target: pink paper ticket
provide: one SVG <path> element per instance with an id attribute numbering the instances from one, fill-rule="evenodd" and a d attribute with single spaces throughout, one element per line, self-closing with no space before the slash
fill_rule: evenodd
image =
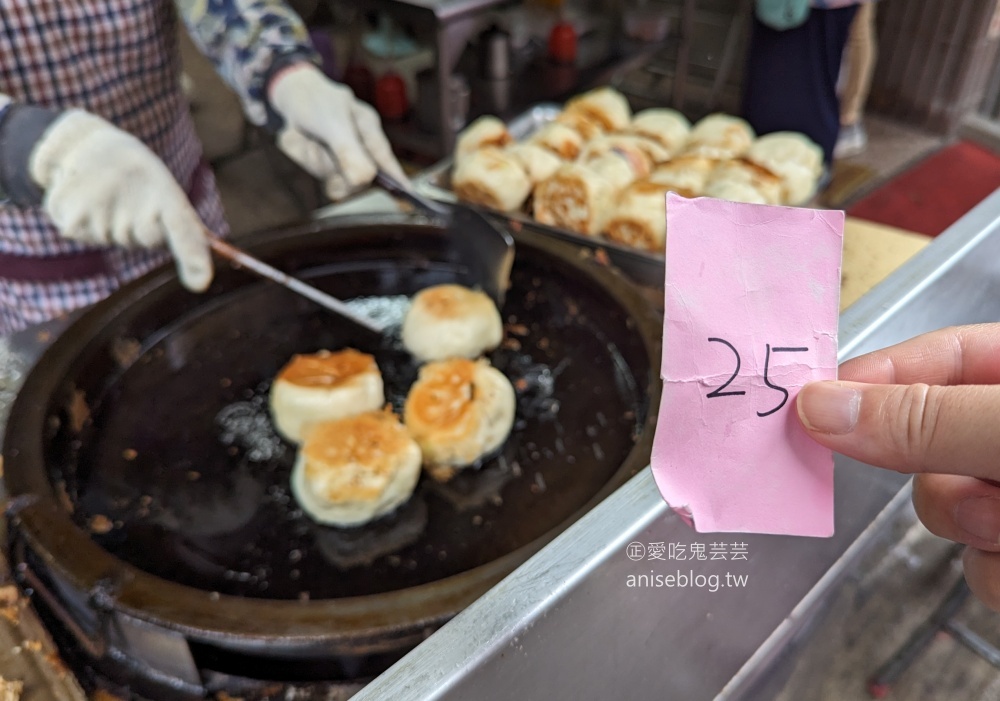
<path id="1" fill-rule="evenodd" d="M 795 394 L 808 381 L 836 378 L 840 280 L 844 212 L 743 204 L 707 198 L 687 199 L 671 193 L 668 198 L 664 339 L 661 373 L 664 385 L 652 459 L 653 473 L 664 499 L 701 532 L 747 532 L 817 536 L 833 535 L 833 453 L 809 439 L 795 415 Z"/>

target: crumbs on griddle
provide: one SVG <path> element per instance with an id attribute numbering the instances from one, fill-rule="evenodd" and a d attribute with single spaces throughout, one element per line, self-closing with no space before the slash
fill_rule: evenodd
<path id="1" fill-rule="evenodd" d="M 70 428 L 74 433 L 79 434 L 91 418 L 90 408 L 87 404 L 84 391 L 77 389 L 73 389 L 71 395 L 67 408 L 67 412 L 70 420 Z"/>
<path id="2" fill-rule="evenodd" d="M 111 348 L 111 355 L 120 368 L 124 369 L 129 367 L 140 357 L 142 348 L 140 343 L 137 339 L 131 338 L 118 338 L 113 341 Z"/>
<path id="3" fill-rule="evenodd" d="M 21 598 L 15 585 L 7 585 L 0 588 L 0 616 L 15 626 L 19 625 L 20 618 Z"/>
<path id="4" fill-rule="evenodd" d="M 89 528 L 92 533 L 103 535 L 111 531 L 114 526 L 113 522 L 106 516 L 102 514 L 92 516 L 89 522 Z"/>

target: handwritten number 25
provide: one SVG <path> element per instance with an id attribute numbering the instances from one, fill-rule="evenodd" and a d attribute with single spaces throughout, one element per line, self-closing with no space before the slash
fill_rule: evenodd
<path id="1" fill-rule="evenodd" d="M 772 382 L 768 375 L 771 352 L 804 352 L 809 350 L 805 347 L 776 347 L 772 348 L 770 344 L 766 344 L 766 352 L 764 372 L 764 381 L 766 385 L 782 394 L 782 399 L 775 407 L 765 412 L 756 412 L 759 417 L 766 417 L 780 410 L 785 404 L 789 396 L 787 389 Z M 707 394 L 707 398 L 714 398 L 726 396 L 734 396 L 745 395 L 746 391 L 738 391 L 734 390 L 724 391 L 738 375 L 741 365 L 739 353 L 733 345 L 724 339 L 712 337 L 707 341 L 722 343 L 732 350 L 736 358 L 736 366 L 732 374 L 725 383 Z"/>

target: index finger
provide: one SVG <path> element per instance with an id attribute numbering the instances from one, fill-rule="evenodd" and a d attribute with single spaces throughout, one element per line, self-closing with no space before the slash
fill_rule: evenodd
<path id="1" fill-rule="evenodd" d="M 857 382 L 906 385 L 920 383 L 939 385 L 1000 384 L 1000 322 L 947 328 L 921 335 L 893 346 L 857 357 L 842 364 L 838 374 L 839 379 Z"/>
<path id="2" fill-rule="evenodd" d="M 364 145 L 362 137 L 359 133 L 351 112 L 352 107 L 348 106 L 335 114 L 331 113 L 329 121 L 325 122 L 323 131 L 318 140 L 325 144 L 334 157 L 341 173 L 351 188 L 356 188 L 367 184 L 374 179 L 377 169 L 376 163 Z"/>
<path id="3" fill-rule="evenodd" d="M 408 184 L 409 181 L 393 152 L 390 144 L 384 132 L 377 112 L 369 105 L 356 101 L 353 106 L 355 120 L 360 138 L 371 156 L 380 169 L 384 171 L 401 183 Z"/>

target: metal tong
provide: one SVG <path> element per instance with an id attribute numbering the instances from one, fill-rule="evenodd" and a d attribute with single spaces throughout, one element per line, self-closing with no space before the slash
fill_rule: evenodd
<path id="1" fill-rule="evenodd" d="M 369 331 L 380 334 L 384 331 L 384 327 L 361 315 L 357 314 L 344 302 L 304 282 L 281 271 L 238 248 L 212 235 L 208 235 L 209 245 L 219 256 L 262 277 L 270 280 L 308 299 L 364 328 Z"/>
<path id="2" fill-rule="evenodd" d="M 444 220 L 449 244 L 458 259 L 465 266 L 465 281 L 469 287 L 478 288 L 493 299 L 500 309 L 503 305 L 505 295 L 510 283 L 510 275 L 514 258 L 514 241 L 509 232 L 495 225 L 481 214 L 464 205 L 458 203 L 448 206 L 430 200 L 418 194 L 383 171 L 379 171 L 374 182 L 398 199 L 404 200 L 425 213 Z"/>

